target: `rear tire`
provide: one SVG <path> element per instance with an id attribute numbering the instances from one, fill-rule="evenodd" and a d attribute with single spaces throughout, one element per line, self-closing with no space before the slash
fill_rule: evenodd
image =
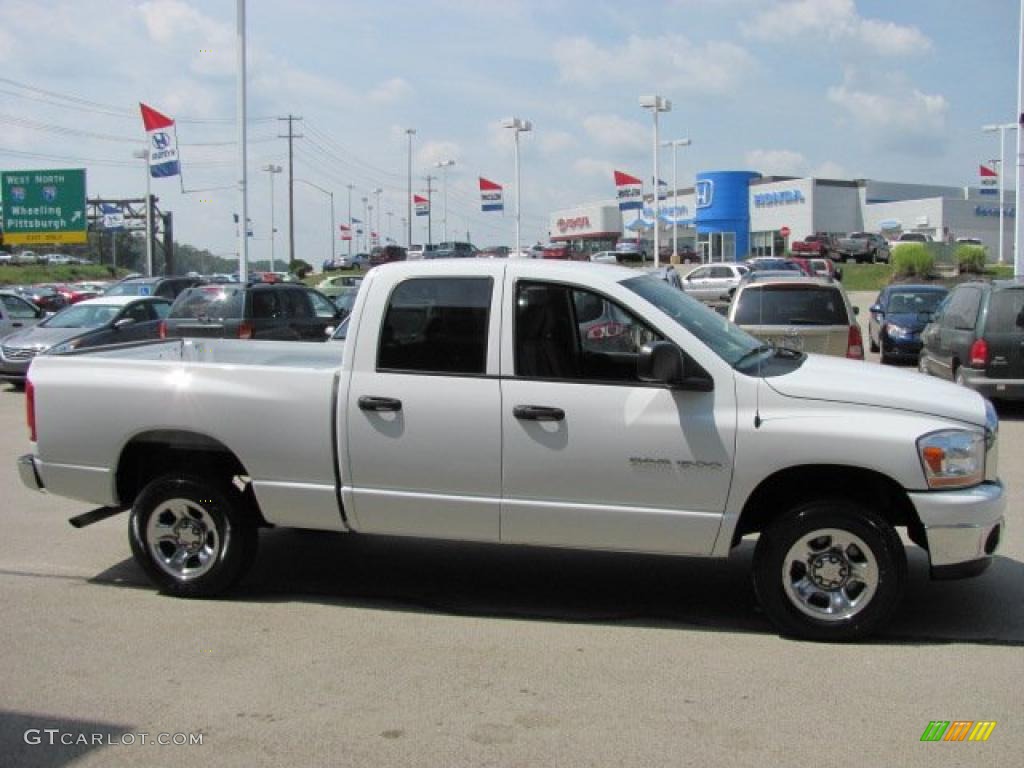
<path id="1" fill-rule="evenodd" d="M 168 474 L 151 481 L 138 496 L 131 510 L 129 533 L 131 548 L 137 562 L 161 591 L 179 597 L 198 598 L 218 595 L 232 587 L 251 566 L 258 548 L 257 531 L 238 493 L 230 486 L 222 486 L 205 477 L 174 474 Z"/>
<path id="2" fill-rule="evenodd" d="M 754 587 L 761 605 L 772 622 L 783 635 L 814 641 L 847 641 L 861 638 L 872 633 L 886 622 L 899 603 L 905 585 L 907 566 L 903 545 L 894 528 L 878 514 L 859 503 L 843 499 L 826 498 L 799 505 L 776 520 L 760 537 L 755 552 L 753 568 Z"/>

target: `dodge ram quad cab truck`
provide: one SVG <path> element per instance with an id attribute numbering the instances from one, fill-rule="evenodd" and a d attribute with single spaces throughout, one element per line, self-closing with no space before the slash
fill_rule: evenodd
<path id="1" fill-rule="evenodd" d="M 948 382 L 874 365 L 771 347 L 663 281 L 623 267 L 538 260 L 441 260 L 391 263 L 368 272 L 351 312 L 345 340 L 318 345 L 218 339 L 166 340 L 34 358 L 25 391 L 32 452 L 19 459 L 20 478 L 29 487 L 103 506 L 72 519 L 78 526 L 129 509 L 129 540 L 136 560 L 161 590 L 182 597 L 217 595 L 240 579 L 256 554 L 258 528 L 271 526 L 507 544 L 725 558 L 749 535 L 758 534 L 752 567 L 755 591 L 768 617 L 784 634 L 818 640 L 854 639 L 877 629 L 897 607 L 908 569 L 899 530 L 927 551 L 934 577 L 964 577 L 985 570 L 998 546 L 1004 522 L 1005 493 L 997 477 L 997 419 L 991 405 L 978 394 Z"/>
<path id="2" fill-rule="evenodd" d="M 864 232 L 854 232 L 848 236 L 837 240 L 834 254 L 834 258 L 838 260 L 854 261 L 858 263 L 889 262 L 890 258 L 890 248 L 887 240 L 879 234 Z"/>

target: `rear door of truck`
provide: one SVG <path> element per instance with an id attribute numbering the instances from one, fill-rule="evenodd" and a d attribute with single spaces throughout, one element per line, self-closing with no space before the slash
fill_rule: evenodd
<path id="1" fill-rule="evenodd" d="M 345 413 L 342 452 L 342 496 L 354 529 L 370 533 L 498 542 L 501 476 L 499 349 L 500 301 L 504 264 L 461 260 L 452 264 L 450 275 L 435 270 L 425 275 L 403 265 L 374 268 L 354 309 L 355 321 L 345 354 L 352 359 L 348 387 L 341 390 L 339 402 Z"/>

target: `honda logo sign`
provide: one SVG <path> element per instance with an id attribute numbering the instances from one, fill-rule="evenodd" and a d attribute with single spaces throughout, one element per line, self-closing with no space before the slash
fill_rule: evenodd
<path id="1" fill-rule="evenodd" d="M 698 180 L 695 187 L 695 206 L 697 209 L 711 207 L 713 200 L 713 196 L 714 186 L 712 180 Z"/>

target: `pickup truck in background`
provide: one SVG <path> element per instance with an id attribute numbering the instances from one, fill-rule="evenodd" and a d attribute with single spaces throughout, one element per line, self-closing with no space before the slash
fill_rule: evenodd
<path id="1" fill-rule="evenodd" d="M 316 345 L 219 339 L 167 340 L 34 358 L 25 391 L 32 451 L 18 461 L 21 480 L 30 488 L 102 505 L 72 520 L 80 526 L 127 509 L 130 544 L 136 560 L 161 591 L 184 597 L 217 595 L 241 579 L 256 555 L 259 528 L 271 526 L 507 544 L 725 558 L 749 535 L 758 534 L 752 569 L 755 592 L 769 619 L 785 634 L 819 640 L 857 639 L 881 627 L 899 603 L 908 568 L 899 530 L 928 552 L 933 577 L 957 578 L 981 573 L 993 559 L 1004 524 L 1005 495 L 997 476 L 998 422 L 990 403 L 968 389 L 913 373 L 765 345 L 663 280 L 618 266 L 538 260 L 399 261 L 367 272 L 348 321 L 344 341 Z"/>
<path id="2" fill-rule="evenodd" d="M 846 237 L 837 239 L 834 254 L 835 260 L 844 260 L 859 263 L 890 262 L 890 249 L 888 241 L 878 233 L 855 232 Z"/>
<path id="3" fill-rule="evenodd" d="M 808 258 L 814 257 L 835 258 L 834 254 L 837 246 L 837 242 L 834 236 L 826 234 L 815 234 L 806 236 L 803 241 L 796 241 L 792 243 L 790 247 L 793 254 Z"/>

